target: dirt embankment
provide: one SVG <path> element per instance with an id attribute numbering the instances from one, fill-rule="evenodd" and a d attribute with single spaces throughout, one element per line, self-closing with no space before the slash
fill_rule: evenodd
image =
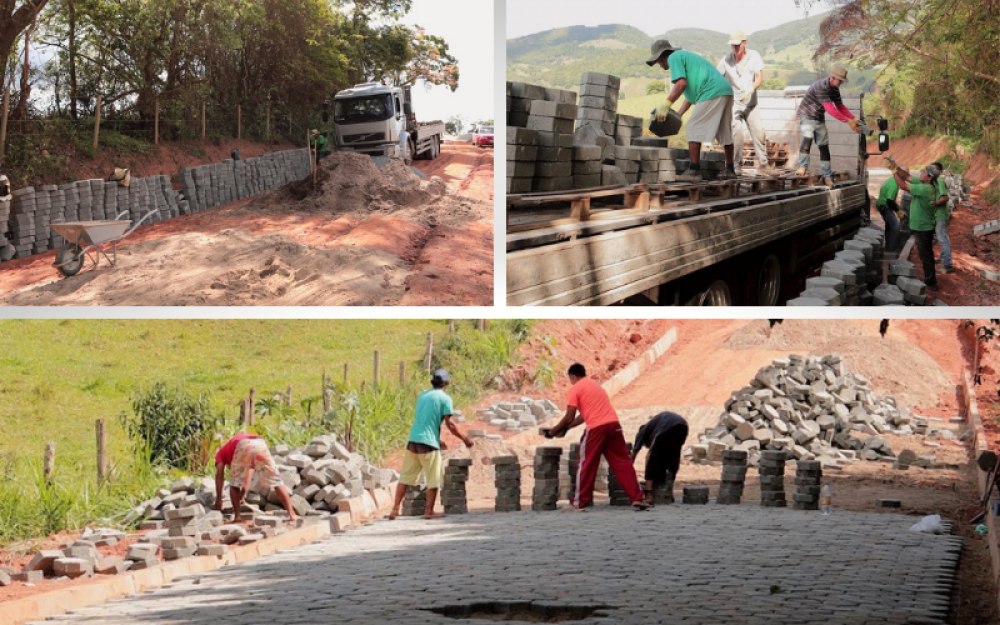
<path id="1" fill-rule="evenodd" d="M 72 278 L 62 278 L 52 266 L 54 251 L 0 265 L 0 304 L 17 305 L 491 305 L 493 293 L 492 183 L 486 198 L 484 178 L 492 182 L 492 157 L 464 144 L 445 144 L 441 161 L 416 161 L 430 171 L 444 167 L 449 178 L 432 176 L 423 180 L 398 161 L 379 169 L 369 157 L 353 153 L 333 154 L 322 161 L 314 183 L 310 177 L 256 198 L 143 227 L 120 245 L 118 266 L 84 271 Z"/>

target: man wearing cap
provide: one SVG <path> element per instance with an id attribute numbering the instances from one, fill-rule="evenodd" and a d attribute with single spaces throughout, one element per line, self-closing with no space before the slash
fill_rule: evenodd
<path id="1" fill-rule="evenodd" d="M 418 486 L 421 473 L 425 476 L 427 492 L 424 519 L 435 518 L 434 507 L 438 492 L 442 485 L 441 428 L 442 423 L 470 449 L 473 445 L 473 441 L 459 431 L 450 418 L 453 412 L 452 399 L 443 391 L 450 384 L 450 375 L 447 370 L 439 369 L 434 372 L 431 382 L 433 388 L 421 393 L 416 402 L 414 423 L 411 429 L 404 456 L 403 464 L 392 510 L 388 518 L 392 520 L 398 516 L 400 507 L 408 486 Z"/>
<path id="2" fill-rule="evenodd" d="M 911 174 L 904 168 L 888 160 L 888 167 L 893 173 L 899 187 L 911 194 L 909 217 L 910 228 L 916 240 L 918 253 L 923 269 L 924 282 L 928 290 L 937 290 L 938 286 L 935 271 L 933 245 L 936 223 L 934 202 L 937 197 L 937 179 L 940 172 L 932 165 L 920 171 L 919 182 L 913 180 Z"/>
<path id="3" fill-rule="evenodd" d="M 318 129 L 312 129 L 311 132 L 310 147 L 316 151 L 317 155 L 317 160 L 320 160 L 330 154 L 326 137 L 319 133 Z"/>
<path id="4" fill-rule="evenodd" d="M 834 66 L 827 78 L 817 81 L 810 86 L 798 108 L 799 126 L 801 141 L 797 175 L 805 175 L 809 168 L 811 144 L 815 141 L 819 149 L 821 161 L 821 170 L 825 183 L 832 186 L 833 178 L 829 145 L 829 137 L 824 117 L 828 113 L 837 120 L 848 124 L 854 132 L 860 132 L 860 123 L 842 102 L 839 87 L 847 81 L 847 70 L 841 66 Z"/>
<path id="5" fill-rule="evenodd" d="M 694 105 L 695 110 L 686 123 L 686 133 L 689 146 L 690 164 L 688 170 L 677 176 L 677 180 L 699 182 L 703 180 L 700 162 L 702 144 L 717 140 L 725 150 L 726 170 L 719 175 L 719 179 L 731 179 L 736 177 L 734 169 L 734 149 L 732 135 L 733 90 L 729 83 L 708 61 L 696 54 L 673 47 L 667 40 L 658 40 L 651 47 L 651 56 L 646 65 L 659 64 L 662 69 L 669 70 L 673 86 L 666 100 L 655 112 L 657 121 L 664 121 L 675 101 L 683 94 L 686 100 L 678 112 L 682 116 Z"/>
<path id="6" fill-rule="evenodd" d="M 770 170 L 767 154 L 764 127 L 757 108 L 758 101 L 756 91 L 763 82 L 764 72 L 764 63 L 758 52 L 747 48 L 746 34 L 742 31 L 736 31 L 731 36 L 729 42 L 732 50 L 720 60 L 717 66 L 718 71 L 728 80 L 734 91 L 732 126 L 734 145 L 735 173 L 741 176 L 742 152 L 747 131 L 753 141 L 759 172 L 766 173 Z"/>

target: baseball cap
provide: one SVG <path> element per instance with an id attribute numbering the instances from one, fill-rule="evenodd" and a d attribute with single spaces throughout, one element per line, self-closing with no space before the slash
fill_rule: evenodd
<path id="1" fill-rule="evenodd" d="M 432 379 L 432 383 L 450 383 L 450 373 L 445 369 L 438 369 L 434 371 Z"/>

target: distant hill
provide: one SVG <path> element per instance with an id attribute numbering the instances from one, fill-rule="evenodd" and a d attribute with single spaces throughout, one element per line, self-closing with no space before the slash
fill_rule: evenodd
<path id="1" fill-rule="evenodd" d="M 624 78 L 646 79 L 636 82 L 642 85 L 652 79 L 663 79 L 666 75 L 658 66 L 646 66 L 650 45 L 657 39 L 667 39 L 674 45 L 696 53 L 715 63 L 729 50 L 727 33 L 695 28 L 680 28 L 652 37 L 635 27 L 617 24 L 593 27 L 575 26 L 550 30 L 507 41 L 507 79 L 562 88 L 577 88 L 581 74 L 588 71 L 608 73 Z M 747 35 L 750 47 L 761 53 L 767 65 L 765 79 L 778 78 L 789 84 L 808 84 L 822 75 L 813 64 L 812 57 L 819 43 L 819 25 L 826 16 L 818 15 Z M 870 68 L 863 72 L 853 71 L 849 86 L 844 90 L 856 90 L 868 83 L 876 73 Z"/>

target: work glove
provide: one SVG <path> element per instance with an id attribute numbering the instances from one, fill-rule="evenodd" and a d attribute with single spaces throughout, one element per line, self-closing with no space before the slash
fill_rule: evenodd
<path id="1" fill-rule="evenodd" d="M 749 102 L 752 96 L 753 92 L 748 90 L 749 91 L 742 91 L 738 101 L 742 104 L 745 104 Z"/>
<path id="2" fill-rule="evenodd" d="M 847 123 L 854 132 L 860 132 L 860 121 L 856 118 L 852 118 L 847 121 Z"/>
<path id="3" fill-rule="evenodd" d="M 655 117 L 656 121 L 662 122 L 666 120 L 673 104 L 675 104 L 673 100 L 668 99 L 656 109 L 655 113 Z"/>

